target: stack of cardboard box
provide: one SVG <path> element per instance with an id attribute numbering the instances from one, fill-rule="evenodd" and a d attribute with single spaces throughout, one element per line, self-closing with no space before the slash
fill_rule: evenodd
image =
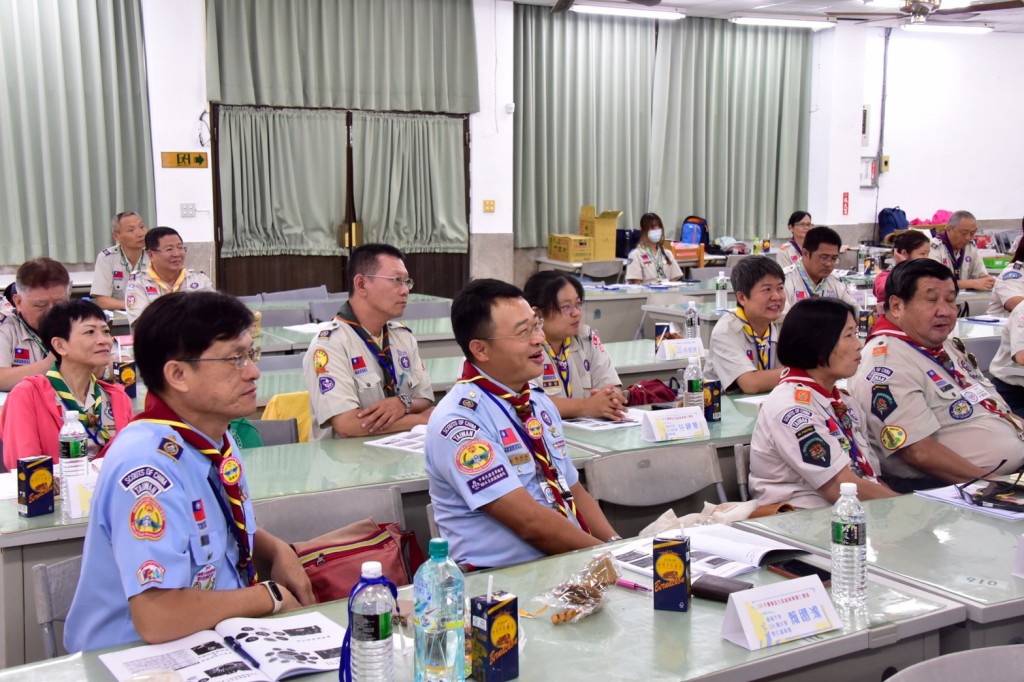
<path id="1" fill-rule="evenodd" d="M 579 224 L 579 234 L 550 234 L 548 244 L 548 257 L 554 260 L 573 262 L 614 260 L 618 218 L 622 215 L 622 211 L 605 211 L 598 215 L 595 206 L 583 206 L 580 211 Z"/>

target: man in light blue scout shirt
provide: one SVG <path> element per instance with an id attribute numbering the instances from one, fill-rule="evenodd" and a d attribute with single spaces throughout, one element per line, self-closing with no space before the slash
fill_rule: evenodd
<path id="1" fill-rule="evenodd" d="M 231 420 L 254 411 L 258 372 L 248 328 L 253 316 L 236 298 L 215 292 L 172 293 L 155 300 L 140 317 L 135 335 L 136 364 L 149 390 L 145 410 L 112 440 L 94 493 L 85 544 L 81 578 L 65 626 L 65 646 L 69 652 L 113 646 L 142 639 L 152 644 L 172 640 L 209 628 L 227 617 L 257 617 L 314 603 L 312 588 L 292 548 L 256 525 L 246 479 L 227 429 Z M 251 558 L 269 563 L 273 580 L 258 582 Z"/>
<path id="2" fill-rule="evenodd" d="M 479 279 L 468 284 L 452 303 L 453 332 L 467 359 L 461 379 L 438 404 L 427 423 L 426 464 L 435 518 L 456 562 L 475 568 L 498 567 L 528 561 L 547 555 L 593 546 L 618 538 L 600 508 L 579 481 L 567 449 L 558 412 L 542 390 L 530 391 L 529 382 L 541 375 L 544 363 L 543 324 L 516 286 L 491 279 Z"/>

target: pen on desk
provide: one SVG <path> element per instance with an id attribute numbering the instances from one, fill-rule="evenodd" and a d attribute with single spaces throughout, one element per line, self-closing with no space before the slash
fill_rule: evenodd
<path id="1" fill-rule="evenodd" d="M 615 582 L 616 585 L 635 591 L 650 592 L 653 590 L 641 584 L 622 578 L 618 578 Z"/>
<path id="2" fill-rule="evenodd" d="M 224 638 L 229 647 L 244 659 L 253 665 L 256 669 L 260 669 L 260 663 L 247 652 L 241 646 L 234 637 L 228 636 Z"/>

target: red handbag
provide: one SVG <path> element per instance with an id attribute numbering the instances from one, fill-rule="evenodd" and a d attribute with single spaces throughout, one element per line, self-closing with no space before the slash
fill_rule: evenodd
<path id="1" fill-rule="evenodd" d="M 659 379 L 648 379 L 636 383 L 629 387 L 629 404 L 632 406 L 645 405 L 657 403 L 671 402 L 676 399 L 676 391 Z M 675 382 L 674 377 L 671 382 Z"/>

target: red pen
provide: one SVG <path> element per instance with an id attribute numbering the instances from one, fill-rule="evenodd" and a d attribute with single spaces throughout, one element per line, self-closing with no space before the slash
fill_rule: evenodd
<path id="1" fill-rule="evenodd" d="M 615 584 L 630 590 L 646 592 L 651 592 L 652 590 L 644 585 L 622 578 L 618 578 Z"/>

